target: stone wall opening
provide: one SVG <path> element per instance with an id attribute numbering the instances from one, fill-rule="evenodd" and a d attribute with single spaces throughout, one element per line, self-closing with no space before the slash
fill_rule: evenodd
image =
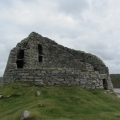
<path id="1" fill-rule="evenodd" d="M 103 79 L 103 86 L 104 90 L 107 90 L 108 88 L 107 80 L 105 79 Z"/>
<path id="2" fill-rule="evenodd" d="M 38 61 L 41 62 L 42 62 L 42 56 L 43 58 L 42 53 L 42 45 L 38 44 Z"/>
<path id="3" fill-rule="evenodd" d="M 39 62 L 42 62 L 42 56 L 39 56 Z"/>
<path id="4" fill-rule="evenodd" d="M 24 50 L 19 50 L 17 55 L 17 59 L 24 59 Z"/>
<path id="5" fill-rule="evenodd" d="M 94 67 L 94 70 L 97 71 L 98 71 L 97 67 Z"/>
<path id="6" fill-rule="evenodd" d="M 17 62 L 17 68 L 23 68 L 24 64 L 24 61 L 22 60 L 17 60 L 16 64 Z"/>
<path id="7" fill-rule="evenodd" d="M 38 53 L 41 54 L 42 54 L 42 45 L 38 44 Z"/>
<path id="8" fill-rule="evenodd" d="M 17 59 L 16 64 L 17 62 L 17 68 L 23 68 L 24 64 L 24 50 L 19 50 L 17 55 Z"/>

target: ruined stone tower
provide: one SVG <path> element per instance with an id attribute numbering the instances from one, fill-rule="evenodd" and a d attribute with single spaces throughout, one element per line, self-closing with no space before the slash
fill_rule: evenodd
<path id="1" fill-rule="evenodd" d="M 109 73 L 108 69 L 101 59 L 100 59 L 94 55 L 80 51 L 75 50 L 64 47 L 61 45 L 59 45 L 55 42 L 34 32 L 32 32 L 29 36 L 16 45 L 16 47 L 11 50 L 6 68 L 4 74 L 3 79 L 4 77 L 3 83 L 4 85 L 12 82 L 19 81 L 31 81 L 33 84 L 38 85 L 57 85 L 78 86 L 82 86 L 83 88 L 90 89 L 102 88 L 107 89 L 113 89 L 113 88 L 110 77 L 109 78 Z"/>

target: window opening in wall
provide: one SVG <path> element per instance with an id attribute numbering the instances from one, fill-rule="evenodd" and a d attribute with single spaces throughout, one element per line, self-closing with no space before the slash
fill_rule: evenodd
<path id="1" fill-rule="evenodd" d="M 108 89 L 107 80 L 105 79 L 103 79 L 103 86 L 106 91 Z"/>
<path id="2" fill-rule="evenodd" d="M 39 43 L 38 45 L 38 53 L 41 54 L 42 54 L 42 47 Z"/>
<path id="3" fill-rule="evenodd" d="M 94 67 L 94 70 L 97 71 L 98 70 L 97 67 Z"/>
<path id="4" fill-rule="evenodd" d="M 24 50 L 19 50 L 17 57 L 17 59 L 23 59 L 24 57 Z"/>
<path id="5" fill-rule="evenodd" d="M 42 62 L 42 56 L 39 56 L 39 62 Z"/>
<path id="6" fill-rule="evenodd" d="M 19 50 L 17 55 L 17 59 L 16 64 L 17 62 L 17 68 L 23 68 L 24 64 L 24 50 Z"/>
<path id="7" fill-rule="evenodd" d="M 41 62 L 42 62 L 42 57 L 43 59 L 42 52 L 42 45 L 38 44 L 38 61 Z"/>
<path id="8" fill-rule="evenodd" d="M 17 68 L 23 68 L 24 64 L 24 61 L 22 60 L 17 60 L 16 64 L 17 62 Z"/>

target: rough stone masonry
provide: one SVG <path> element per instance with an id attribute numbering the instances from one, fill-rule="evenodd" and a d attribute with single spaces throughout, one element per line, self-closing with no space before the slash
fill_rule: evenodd
<path id="1" fill-rule="evenodd" d="M 49 85 L 70 86 L 80 86 L 86 89 L 94 89 L 99 88 L 112 90 L 113 86 L 109 75 L 109 71 L 108 69 L 101 59 L 94 55 L 80 51 L 74 50 L 63 46 L 58 44 L 52 40 L 48 39 L 50 38 L 43 37 L 37 33 L 33 32 L 29 34 L 29 36 L 16 45 L 16 47 L 12 49 L 10 53 L 5 71 L 3 77 L 3 81 L 1 82 L 4 86 L 5 85 L 12 82 L 21 81 L 29 81 L 36 85 L 40 86 L 43 85 Z"/>

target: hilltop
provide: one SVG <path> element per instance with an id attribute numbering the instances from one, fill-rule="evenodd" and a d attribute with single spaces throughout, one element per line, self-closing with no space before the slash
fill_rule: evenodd
<path id="1" fill-rule="evenodd" d="M 105 91 L 100 89 L 90 90 L 88 91 L 78 86 L 74 87 L 67 87 L 63 86 L 63 87 L 58 86 L 40 87 L 34 86 L 30 84 L 26 83 L 13 83 L 11 84 L 10 84 L 0 88 L 0 94 L 5 95 L 3 96 L 8 96 L 10 95 L 12 97 L 4 98 L 0 99 L 0 120 L 12 120 L 10 119 L 16 120 L 20 119 L 20 117 L 21 113 L 25 110 L 29 110 L 31 112 L 29 120 L 81 120 L 101 120 L 114 120 L 112 119 L 119 120 L 120 118 L 120 101 L 116 96 L 115 94 L 107 94 L 103 92 Z M 36 96 L 36 91 L 40 91 L 41 95 L 40 96 Z"/>

